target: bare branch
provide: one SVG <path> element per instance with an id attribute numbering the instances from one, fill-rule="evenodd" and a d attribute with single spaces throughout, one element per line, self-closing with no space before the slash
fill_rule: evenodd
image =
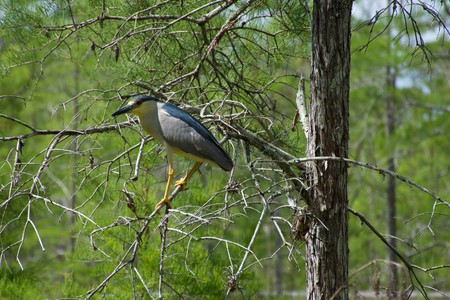
<path id="1" fill-rule="evenodd" d="M 392 250 L 395 254 L 404 264 L 408 269 L 410 273 L 410 276 L 414 277 L 415 280 L 419 286 L 419 291 L 421 292 L 425 299 L 429 299 L 429 298 L 425 289 L 421 281 L 416 274 L 413 265 L 409 263 L 409 262 L 396 248 L 392 246 L 390 242 L 382 236 L 374 226 L 362 215 L 356 211 L 350 208 L 348 208 L 348 212 L 349 211 L 360 219 L 364 224 L 368 226 L 373 233 L 387 246 Z"/>
<path id="2" fill-rule="evenodd" d="M 88 135 L 107 132 L 117 130 L 121 128 L 129 127 L 135 125 L 131 122 L 123 122 L 116 125 L 107 125 L 99 127 L 85 129 L 75 130 L 64 129 L 60 130 L 41 130 L 33 128 L 31 133 L 21 135 L 17 136 L 4 137 L 0 137 L 0 142 L 5 141 L 22 140 L 36 136 L 43 135 L 48 135 L 55 136 L 53 135 L 66 136 L 77 136 Z"/>
<path id="3" fill-rule="evenodd" d="M 303 74 L 302 74 L 300 78 L 296 97 L 297 111 L 298 116 L 299 115 L 300 119 L 303 129 L 306 140 L 308 140 L 309 132 L 309 120 L 306 102 L 305 90 L 305 86 Z M 295 130 L 295 128 L 293 125 L 293 130 Z"/>
<path id="4" fill-rule="evenodd" d="M 385 169 L 364 163 L 354 160 L 346 158 L 338 157 L 313 157 L 309 158 L 298 158 L 290 161 L 290 163 L 297 164 L 306 162 L 311 161 L 342 161 L 373 170 L 374 170 L 382 174 L 386 174 L 391 176 L 405 183 L 409 186 L 412 186 L 431 196 L 437 201 L 446 206 L 450 208 L 450 203 L 449 203 L 437 195 L 433 192 L 409 179 L 394 172 L 387 169 Z"/>

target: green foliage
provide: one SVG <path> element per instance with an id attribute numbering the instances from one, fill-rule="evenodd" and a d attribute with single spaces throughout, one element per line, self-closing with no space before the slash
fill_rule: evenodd
<path id="1" fill-rule="evenodd" d="M 19 270 L 14 270 L 14 272 L 10 272 L 6 269 L 2 269 L 0 275 L 0 298 L 5 299 L 13 299 L 36 298 L 40 293 L 41 284 L 37 284 L 39 281 L 36 275 L 38 271 L 37 269 L 30 269 L 24 272 L 20 272 Z"/>
<path id="2" fill-rule="evenodd" d="M 160 268 L 163 262 L 163 296 L 168 299 L 189 298 L 215 299 L 225 297 L 229 289 L 233 298 L 271 298 L 279 284 L 284 292 L 304 289 L 303 244 L 291 238 L 292 209 L 288 202 L 300 199 L 289 178 L 280 169 L 279 160 L 269 156 L 268 146 L 275 146 L 295 157 L 304 156 L 306 144 L 301 128 L 292 131 L 299 72 L 307 77 L 309 70 L 309 30 L 311 4 L 294 1 L 258 1 L 221 32 L 223 26 L 245 2 L 236 2 L 228 7 L 207 1 L 60 1 L 2 1 L 0 5 L 1 114 L 15 119 L 0 117 L 0 138 L 13 137 L 0 142 L 0 215 L 0 241 L 1 249 L 0 298 L 16 299 L 83 298 L 121 265 L 131 260 L 133 243 L 139 241 L 136 259 L 111 277 L 95 297 L 124 299 L 158 297 Z M 380 35 L 364 52 L 354 51 L 352 63 L 351 126 L 351 157 L 384 167 L 387 155 L 395 154 L 398 164 L 397 172 L 442 195 L 449 195 L 447 180 L 448 114 L 435 108 L 427 109 L 414 104 L 448 105 L 448 62 L 437 61 L 429 71 L 426 64 L 405 58 L 411 49 L 402 43 L 389 48 L 389 38 Z M 138 162 L 141 140 L 146 134 L 134 123 L 112 128 L 114 124 L 127 121 L 126 117 L 112 119 L 109 115 L 129 97 L 142 92 L 154 94 L 180 105 L 204 121 L 217 137 L 230 136 L 230 132 L 247 132 L 266 142 L 262 150 L 245 140 L 232 139 L 224 144 L 235 160 L 236 167 L 229 178 L 216 168 L 203 167 L 188 184 L 189 189 L 177 195 L 169 221 L 163 261 L 161 255 L 160 217 L 153 218 L 140 240 L 137 235 L 164 192 L 167 175 L 167 164 L 163 148 L 149 140 L 142 149 L 137 180 L 133 180 Z M 400 250 L 416 264 L 423 266 L 439 265 L 448 261 L 448 211 L 442 206 L 432 207 L 434 200 L 404 184 L 398 184 Z M 384 281 L 384 246 L 364 225 L 350 216 L 351 270 L 355 271 L 367 264 L 350 282 L 356 290 L 371 289 L 380 277 Z M 384 231 L 384 180 L 378 173 L 351 168 L 350 205 Z M 398 129 L 388 141 L 384 135 L 383 108 L 385 66 L 389 61 L 408 85 L 393 92 L 399 109 Z M 187 159 L 175 158 L 175 178 L 181 177 L 192 164 Z M 355 49 L 367 42 L 368 28 L 352 33 Z M 136 216 L 127 206 L 128 196 L 136 204 Z M 197 21 L 221 8 L 220 13 L 203 22 Z M 433 272 L 436 277 L 445 278 L 447 268 Z M 430 44 L 433 51 L 442 51 L 442 44 Z M 445 288 L 445 281 L 435 286 Z"/>
<path id="3" fill-rule="evenodd" d="M 351 125 L 351 158 L 383 168 L 388 168 L 387 159 L 393 156 L 396 166 L 395 172 L 423 186 L 445 199 L 450 192 L 447 182 L 447 152 L 450 145 L 446 133 L 450 125 L 446 112 L 440 110 L 449 105 L 450 98 L 441 96 L 449 93 L 449 84 L 442 84 L 446 75 L 441 70 L 448 67 L 448 62 L 441 60 L 434 60 L 431 68 L 426 60 L 409 56 L 412 47 L 407 44 L 407 35 L 395 43 L 387 36 L 380 36 L 361 51 L 355 51 L 352 56 Z M 445 265 L 449 258 L 447 248 L 450 235 L 444 228 L 449 226 L 448 218 L 444 217 L 446 208 L 431 197 L 403 182 L 396 180 L 396 222 L 398 250 L 413 264 L 420 266 L 438 266 Z M 370 230 L 357 219 L 350 217 L 350 249 L 359 254 L 350 256 L 352 266 L 357 270 L 369 262 L 368 270 L 358 271 L 353 280 L 355 287 L 367 289 L 376 281 L 383 286 L 387 286 L 387 277 L 385 256 L 386 248 L 378 239 L 374 239 Z M 372 172 L 354 169 L 350 174 L 349 196 L 351 207 L 365 216 L 382 234 L 387 235 L 386 222 L 386 178 Z M 386 23 L 380 22 L 372 27 L 368 25 L 352 35 L 354 48 L 359 49 L 361 45 L 366 45 L 369 34 L 375 35 L 383 29 Z M 391 136 L 386 135 L 386 112 L 385 99 L 390 96 L 394 98 L 395 131 Z M 396 79 L 396 89 L 390 89 L 386 83 L 386 69 L 389 65 Z M 398 269 L 403 286 L 399 288 L 406 288 L 410 275 L 402 264 Z M 430 43 L 430 49 L 437 57 L 446 49 L 440 45 Z M 394 33 L 404 24 L 396 17 L 390 30 Z M 416 272 L 423 282 L 429 282 L 429 275 L 416 268 Z M 448 289 L 448 284 L 437 280 L 433 285 L 439 289 Z M 367 281 L 367 274 L 377 274 L 371 281 Z M 443 270 L 438 268 L 435 275 L 442 274 Z"/>

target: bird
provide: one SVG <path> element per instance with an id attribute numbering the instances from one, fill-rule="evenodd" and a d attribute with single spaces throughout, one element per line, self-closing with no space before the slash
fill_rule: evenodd
<path id="1" fill-rule="evenodd" d="M 232 160 L 229 155 L 221 146 L 214 136 L 201 122 L 185 111 L 178 107 L 154 97 L 145 95 L 140 95 L 130 99 L 128 103 L 110 115 L 114 117 L 125 113 L 135 115 L 138 117 L 140 124 L 146 132 L 150 134 L 155 140 L 164 145 L 167 154 L 167 158 L 169 166 L 168 173 L 168 178 L 163 199 L 155 205 L 156 209 L 163 205 L 172 208 L 169 198 L 169 193 L 174 173 L 173 162 L 173 153 L 179 154 L 192 160 L 195 162 L 191 170 L 182 178 L 175 182 L 175 187 L 180 186 L 183 190 L 188 180 L 198 169 L 202 163 L 208 163 L 219 166 L 225 171 L 231 171 L 234 165 Z"/>

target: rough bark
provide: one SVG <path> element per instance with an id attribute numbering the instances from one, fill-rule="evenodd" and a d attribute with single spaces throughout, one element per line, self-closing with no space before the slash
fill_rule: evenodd
<path id="1" fill-rule="evenodd" d="M 313 9 L 312 44 L 311 95 L 309 111 L 309 133 L 307 154 L 311 157 L 320 156 L 330 156 L 347 157 L 348 151 L 349 129 L 349 82 L 350 60 L 350 21 L 352 1 L 346 0 L 328 0 L 324 1 L 315 0 Z M 307 202 L 310 214 L 308 231 L 305 237 L 306 245 L 307 295 L 308 299 L 348 299 L 347 279 L 348 275 L 348 259 L 347 166 L 344 162 L 332 161 L 310 162 L 307 167 L 310 188 Z"/>

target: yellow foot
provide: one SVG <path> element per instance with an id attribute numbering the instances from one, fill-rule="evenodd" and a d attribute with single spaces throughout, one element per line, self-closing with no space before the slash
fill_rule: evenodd
<path id="1" fill-rule="evenodd" d="M 163 198 L 160 202 L 156 204 L 155 209 L 158 209 L 160 206 L 167 205 L 167 206 L 169 209 L 172 208 L 171 204 L 168 198 Z"/>
<path id="2" fill-rule="evenodd" d="M 185 185 L 186 187 L 187 180 L 184 178 L 181 179 L 175 182 L 174 186 L 177 187 L 177 186 L 181 186 L 183 188 L 180 190 L 184 190 L 186 189 Z"/>

